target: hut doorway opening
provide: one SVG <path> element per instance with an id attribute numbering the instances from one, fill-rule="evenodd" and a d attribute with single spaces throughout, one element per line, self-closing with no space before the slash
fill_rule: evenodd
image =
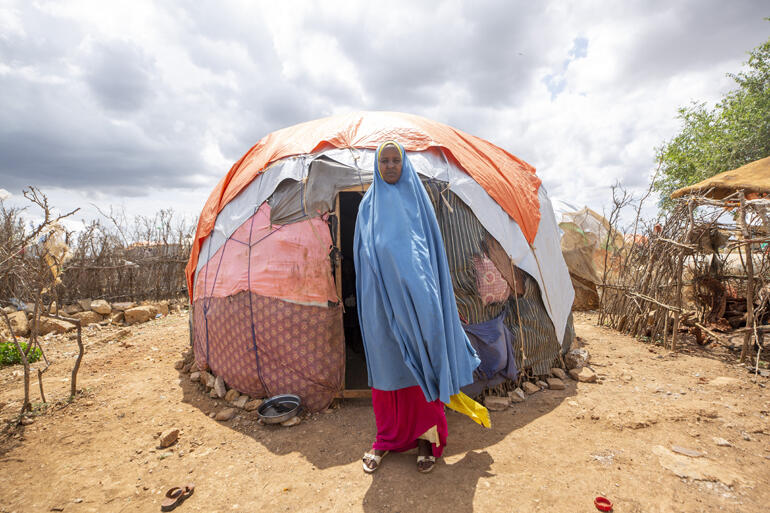
<path id="1" fill-rule="evenodd" d="M 359 191 L 339 192 L 339 224 L 340 228 L 339 247 L 341 255 L 341 295 L 344 305 L 343 323 L 346 361 L 345 370 L 345 390 L 357 390 L 368 389 L 368 377 L 364 350 L 357 310 L 356 279 L 354 260 L 354 244 L 355 224 L 360 203 L 363 197 L 363 193 Z"/>

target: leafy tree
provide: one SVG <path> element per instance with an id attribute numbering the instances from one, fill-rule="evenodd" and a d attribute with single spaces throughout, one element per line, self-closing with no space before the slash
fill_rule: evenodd
<path id="1" fill-rule="evenodd" d="M 693 184 L 714 175 L 765 157 L 770 156 L 770 39 L 750 52 L 745 71 L 735 74 L 727 74 L 736 81 L 738 87 L 728 93 L 710 110 L 705 103 L 696 103 L 679 109 L 678 117 L 682 122 L 682 129 L 677 135 L 657 150 L 657 158 L 661 164 L 659 177 L 654 184 L 655 190 L 661 193 L 661 204 L 665 209 L 671 206 L 670 194 L 676 189 Z"/>

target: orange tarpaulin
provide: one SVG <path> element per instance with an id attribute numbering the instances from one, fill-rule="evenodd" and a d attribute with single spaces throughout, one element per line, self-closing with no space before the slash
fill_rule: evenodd
<path id="1" fill-rule="evenodd" d="M 504 150 L 487 141 L 443 124 L 415 115 L 391 112 L 360 112 L 315 120 L 279 130 L 264 137 L 243 156 L 217 185 L 209 197 L 201 213 L 186 270 L 189 296 L 193 295 L 193 277 L 202 243 L 213 229 L 218 213 L 270 164 L 286 157 L 312 153 L 332 148 L 375 148 L 384 141 L 397 140 L 409 151 L 422 151 L 432 148 L 441 148 L 446 156 L 469 174 L 517 222 L 528 242 L 533 243 L 539 224 L 539 210 L 538 191 L 541 181 L 535 174 L 535 168 Z"/>

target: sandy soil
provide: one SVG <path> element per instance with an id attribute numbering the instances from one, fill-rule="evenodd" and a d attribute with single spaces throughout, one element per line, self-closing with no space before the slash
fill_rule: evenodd
<path id="1" fill-rule="evenodd" d="M 292 428 L 260 426 L 252 413 L 243 412 L 224 424 L 208 416 L 226 406 L 212 399 L 173 366 L 188 345 L 187 317 L 183 312 L 133 328 L 120 339 L 118 327 L 87 331 L 88 348 L 78 385 L 84 391 L 73 403 L 66 403 L 75 342 L 59 336 L 45 341 L 53 364 L 44 377 L 49 408 L 0 440 L 0 512 L 105 512 L 158 511 L 164 491 L 170 486 L 194 481 L 196 493 L 175 511 L 283 511 L 592 512 L 594 497 L 601 494 L 613 500 L 616 512 L 768 511 L 770 500 L 770 395 L 767 378 L 754 378 L 721 348 L 688 346 L 678 355 L 596 326 L 594 316 L 579 314 L 575 321 L 601 382 L 594 384 L 569 382 L 566 391 L 542 391 L 508 410 L 492 413 L 493 429 L 486 430 L 449 411 L 450 440 L 444 458 L 428 476 L 416 473 L 415 454 L 390 454 L 373 476 L 362 473 L 360 458 L 374 435 L 374 418 L 367 400 L 349 400 L 324 413 L 309 416 Z M 0 418 L 9 419 L 19 411 L 21 392 L 20 367 L 0 369 Z M 168 449 L 156 449 L 158 432 L 174 427 L 182 430 L 178 443 Z M 671 451 L 679 447 L 702 454 L 695 458 Z M 719 446 L 714 437 L 726 439 L 730 446 Z M 41 401 L 35 382 L 32 399 Z"/>

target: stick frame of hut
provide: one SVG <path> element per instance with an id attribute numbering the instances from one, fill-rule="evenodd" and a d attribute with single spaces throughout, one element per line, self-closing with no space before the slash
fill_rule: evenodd
<path id="1" fill-rule="evenodd" d="M 676 202 L 665 219 L 653 226 L 646 226 L 637 218 L 633 235 L 626 238 L 627 243 L 605 271 L 600 284 L 600 323 L 641 339 L 659 341 L 674 352 L 677 348 L 681 331 L 685 329 L 695 334 L 699 343 L 709 338 L 728 346 L 726 330 L 743 335 L 740 360 L 746 362 L 753 341 L 761 348 L 764 329 L 770 317 L 770 254 L 760 246 L 770 243 L 770 227 L 767 210 L 770 205 L 770 157 L 714 176 L 697 184 L 677 190 L 671 196 Z M 733 262 L 740 262 L 740 271 L 729 267 Z M 640 234 L 635 228 L 641 225 Z"/>

